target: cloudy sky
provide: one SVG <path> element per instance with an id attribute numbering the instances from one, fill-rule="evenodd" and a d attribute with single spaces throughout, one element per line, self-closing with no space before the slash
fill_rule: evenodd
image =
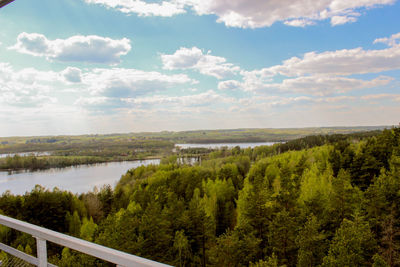
<path id="1" fill-rule="evenodd" d="M 376 125 L 392 125 L 400 122 L 400 1 L 392 0 L 191 0 L 40 0 L 17 0 L 0 10 L 0 136 L 70 134 L 202 129 L 331 126 Z"/>

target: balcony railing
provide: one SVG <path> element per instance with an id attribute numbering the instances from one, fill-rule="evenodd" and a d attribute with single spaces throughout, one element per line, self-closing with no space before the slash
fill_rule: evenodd
<path id="1" fill-rule="evenodd" d="M 6 5 L 14 1 L 15 0 L 0 0 L 0 8 L 1 8 Z"/>
<path id="2" fill-rule="evenodd" d="M 21 221 L 6 216 L 0 215 L 0 224 L 5 226 L 31 235 L 36 238 L 37 248 L 37 257 L 34 257 L 4 244 L 0 243 L 0 249 L 5 252 L 36 266 L 43 267 L 56 266 L 47 262 L 47 241 L 72 249 L 85 254 L 90 255 L 108 262 L 116 264 L 118 266 L 132 267 L 136 266 L 140 267 L 149 266 L 161 267 L 170 266 L 136 256 L 90 242 L 63 234 L 44 228 Z"/>

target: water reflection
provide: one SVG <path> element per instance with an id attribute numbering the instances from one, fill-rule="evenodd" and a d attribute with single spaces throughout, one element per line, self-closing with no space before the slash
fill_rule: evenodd
<path id="1" fill-rule="evenodd" d="M 129 169 L 138 167 L 142 165 L 157 164 L 161 163 L 159 159 L 155 159 L 151 160 L 134 161 L 122 162 L 116 162 L 88 165 L 84 165 L 59 169 L 57 168 L 33 172 L 16 172 L 10 173 L 4 172 L 0 172 L 0 195 L 9 189 L 12 194 L 23 194 L 27 191 L 31 191 L 37 183 L 49 189 L 56 187 L 62 190 L 67 190 L 76 193 L 82 193 L 92 190 L 95 186 L 100 187 L 105 184 L 109 184 L 113 186 L 118 182 L 122 175 L 126 173 Z"/>

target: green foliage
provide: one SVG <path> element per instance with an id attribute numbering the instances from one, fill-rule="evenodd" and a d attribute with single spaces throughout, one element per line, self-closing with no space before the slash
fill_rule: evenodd
<path id="1" fill-rule="evenodd" d="M 250 263 L 249 267 L 278 267 L 278 259 L 274 253 L 273 255 L 266 260 L 259 260 L 258 262 L 254 263 Z"/>
<path id="2" fill-rule="evenodd" d="M 375 254 L 373 257 L 373 262 L 372 267 L 388 267 L 392 265 L 387 264 L 387 263 L 379 254 Z"/>
<path id="3" fill-rule="evenodd" d="M 110 186 L 79 195 L 57 190 L 49 191 L 39 186 L 22 196 L 15 196 L 7 192 L 0 196 L 0 209 L 4 214 L 39 225 L 133 254 L 176 266 L 393 266 L 399 265 L 400 237 L 400 150 L 399 146 L 400 132 L 398 127 L 381 133 L 344 135 L 313 136 L 270 147 L 222 149 L 211 153 L 198 164 L 192 166 L 179 163 L 176 157 L 164 160 L 164 164 L 136 168 L 128 171 L 113 190 Z M 49 256 L 58 266 L 107 266 L 103 262 L 67 249 L 49 246 Z M 0 226 L 0 240 L 31 254 L 35 248 L 35 239 Z M 205 138 L 221 133 L 204 132 Z M 199 133 L 188 133 L 193 139 Z"/>
<path id="4" fill-rule="evenodd" d="M 211 262 L 216 266 L 244 266 L 251 262 L 255 261 L 257 257 L 258 248 L 260 243 L 260 239 L 258 239 L 252 234 L 247 233 L 241 229 L 236 229 L 233 231 L 228 231 L 224 234 L 218 237 L 216 241 L 216 245 L 210 249 L 210 254 Z"/>
<path id="5" fill-rule="evenodd" d="M 337 231 L 330 245 L 328 254 L 324 259 L 322 266 L 367 266 L 371 264 L 371 260 L 376 251 L 376 242 L 368 224 L 360 215 L 356 214 L 354 220 L 350 221 L 351 220 L 344 219 L 340 227 Z"/>
<path id="6" fill-rule="evenodd" d="M 186 259 L 190 254 L 189 242 L 186 236 L 185 235 L 183 230 L 179 231 L 178 230 L 175 234 L 174 243 L 174 248 L 178 251 L 179 259 L 179 266 L 185 266 Z"/>
<path id="7" fill-rule="evenodd" d="M 71 216 L 68 212 L 66 216 L 66 221 L 68 222 L 69 226 L 69 233 L 74 236 L 78 237 L 80 236 L 81 222 L 77 211 L 74 211 L 73 215 Z"/>
<path id="8" fill-rule="evenodd" d="M 83 218 L 83 222 L 80 228 L 80 238 L 84 239 L 88 241 L 93 241 L 94 237 L 94 235 L 98 227 L 95 223 L 94 223 L 92 218 L 91 217 L 89 221 L 87 218 Z"/>
<path id="9" fill-rule="evenodd" d="M 301 267 L 306 266 L 317 266 L 321 264 L 327 248 L 326 236 L 323 231 L 320 230 L 321 226 L 317 219 L 314 215 L 310 215 L 307 221 L 298 234 L 296 239 L 296 243 L 298 247 L 297 266 Z"/>

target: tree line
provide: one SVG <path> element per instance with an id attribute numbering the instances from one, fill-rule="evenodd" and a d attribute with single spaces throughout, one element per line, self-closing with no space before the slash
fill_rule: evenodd
<path id="1" fill-rule="evenodd" d="M 269 147 L 223 149 L 212 152 L 199 164 L 192 166 L 179 163 L 174 158 L 163 160 L 159 166 L 151 165 L 129 170 L 121 179 L 114 190 L 109 186 L 85 194 L 77 195 L 55 189 L 51 191 L 38 186 L 24 195 L 18 197 L 7 192 L 0 197 L 0 211 L 6 215 L 153 260 L 179 266 L 400 266 L 400 128 L 392 128 L 378 133 L 308 137 Z M 65 248 L 50 246 L 49 253 L 52 263 L 62 266 L 108 266 L 108 264 Z M 35 240 L 31 237 L 0 227 L 0 241 L 10 244 L 28 253 L 35 253 Z"/>

